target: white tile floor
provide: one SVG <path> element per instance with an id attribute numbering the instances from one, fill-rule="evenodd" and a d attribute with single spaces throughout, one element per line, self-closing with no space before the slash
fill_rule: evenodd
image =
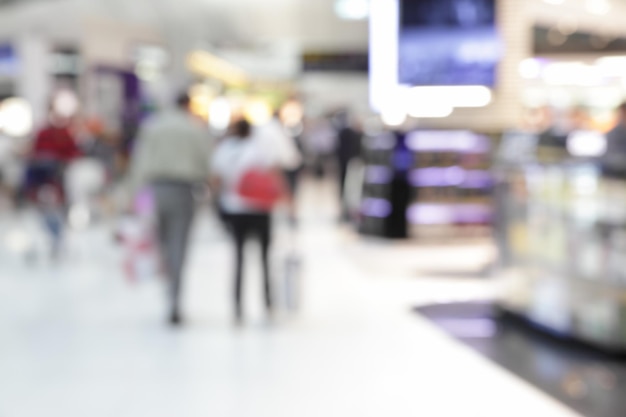
<path id="1" fill-rule="evenodd" d="M 111 244 L 109 232 L 104 227 L 72 234 L 68 259 L 53 268 L 42 260 L 29 266 L 7 249 L 20 247 L 24 238 L 18 232 L 27 227 L 28 217 L 1 220 L 0 264 L 0 417 L 176 417 L 413 416 L 515 417 L 541 416 L 562 417 L 576 415 L 452 340 L 410 312 L 410 307 L 422 303 L 489 296 L 490 288 L 482 281 L 419 277 L 419 269 L 430 270 L 438 266 L 464 268 L 485 262 L 490 250 L 484 246 L 438 248 L 366 241 L 336 227 L 329 189 L 310 185 L 303 196 L 304 219 L 297 247 L 306 255 L 303 279 L 305 297 L 301 313 L 270 326 L 261 318 L 259 276 L 251 264 L 247 292 L 250 321 L 244 328 L 234 329 L 230 324 L 230 249 L 215 222 L 206 216 L 198 224 L 188 271 L 187 300 L 188 327 L 176 332 L 163 325 L 162 289 L 157 280 L 129 286 L 120 274 L 119 255 Z M 277 243 L 277 260 L 282 258 L 288 240 L 283 235 Z M 35 235 L 36 225 L 30 225 L 29 237 Z"/>

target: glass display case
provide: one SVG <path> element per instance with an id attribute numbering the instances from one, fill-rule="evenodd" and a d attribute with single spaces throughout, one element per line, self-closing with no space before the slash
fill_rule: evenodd
<path id="1" fill-rule="evenodd" d="M 496 170 L 496 234 L 500 256 L 500 304 L 503 309 L 521 315 L 543 328 L 561 335 L 569 336 L 608 350 L 626 352 L 626 164 L 609 166 L 597 160 L 585 160 L 575 159 L 552 164 L 525 161 L 518 164 L 502 164 Z"/>

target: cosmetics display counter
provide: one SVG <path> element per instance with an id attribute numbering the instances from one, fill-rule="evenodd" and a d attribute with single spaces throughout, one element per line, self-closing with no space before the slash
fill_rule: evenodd
<path id="1" fill-rule="evenodd" d="M 364 180 L 361 229 L 364 233 L 390 237 L 403 237 L 400 229 L 422 230 L 429 227 L 452 226 L 490 225 L 492 220 L 491 196 L 493 181 L 490 170 L 492 145 L 489 137 L 469 131 L 419 130 L 406 133 L 387 132 L 366 139 L 364 157 L 366 166 Z M 412 235 L 410 231 L 405 230 L 403 235 Z"/>
<path id="2" fill-rule="evenodd" d="M 548 164 L 526 161 L 516 164 L 500 164 L 496 171 L 495 204 L 495 229 L 500 255 L 501 308 L 520 315 L 548 331 L 574 338 L 605 349 L 615 351 L 626 351 L 626 164 L 608 166 L 597 160 L 567 160 L 560 163 Z"/>

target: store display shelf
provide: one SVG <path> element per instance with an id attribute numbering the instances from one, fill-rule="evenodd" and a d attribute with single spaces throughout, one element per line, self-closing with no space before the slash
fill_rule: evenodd
<path id="1" fill-rule="evenodd" d="M 423 225 L 482 224 L 490 224 L 493 218 L 493 210 L 489 205 L 483 204 L 456 204 L 434 203 L 418 203 L 411 206 L 408 211 L 408 216 L 411 223 Z"/>
<path id="2" fill-rule="evenodd" d="M 503 222 L 498 244 L 505 260 L 501 265 L 500 275 L 505 281 L 510 275 L 515 277 L 515 285 L 508 287 L 502 298 L 502 307 L 536 322 L 541 328 L 562 333 L 604 349 L 626 351 L 626 205 L 623 197 L 626 193 L 626 178 L 607 178 L 600 167 L 591 165 L 588 161 L 568 161 L 567 163 L 541 167 L 536 164 L 521 164 L 499 172 L 496 197 L 496 214 Z"/>

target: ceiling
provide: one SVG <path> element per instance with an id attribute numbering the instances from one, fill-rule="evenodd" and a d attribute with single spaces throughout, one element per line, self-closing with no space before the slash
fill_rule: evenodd
<path id="1" fill-rule="evenodd" d="M 282 42 L 294 42 L 308 49 L 362 49 L 367 47 L 368 37 L 368 26 L 366 21 L 355 22 L 340 20 L 334 13 L 334 0 L 128 0 L 0 0 L 0 7 L 6 7 L 0 15 L 0 37 L 12 36 L 25 30 L 32 30 L 51 37 L 80 37 L 81 22 L 89 18 L 108 19 L 123 23 L 149 26 L 163 32 L 166 37 L 185 37 L 212 44 L 252 44 Z"/>

